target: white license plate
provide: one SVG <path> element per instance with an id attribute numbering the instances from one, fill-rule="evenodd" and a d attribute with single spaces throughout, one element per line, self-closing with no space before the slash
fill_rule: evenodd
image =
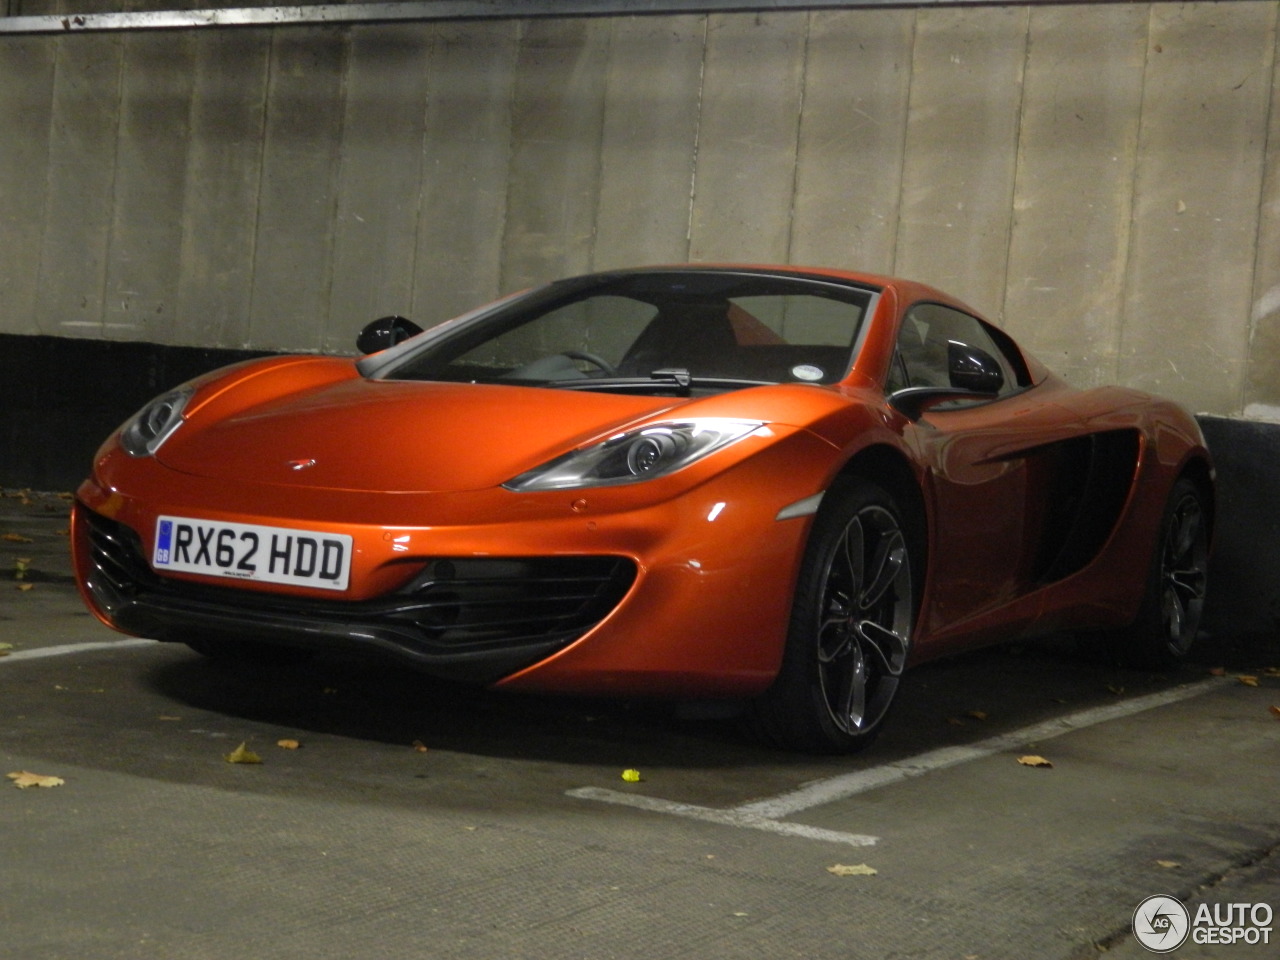
<path id="1" fill-rule="evenodd" d="M 348 585 L 353 539 L 348 535 L 268 526 L 162 516 L 158 518 L 152 565 L 158 571 L 180 571 L 262 582 L 298 585 L 334 590 L 345 590 Z"/>

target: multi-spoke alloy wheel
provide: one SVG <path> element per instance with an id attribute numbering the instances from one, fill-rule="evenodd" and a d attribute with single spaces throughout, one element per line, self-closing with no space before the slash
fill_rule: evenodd
<path id="1" fill-rule="evenodd" d="M 823 697 L 833 725 L 852 737 L 875 727 L 886 714 L 907 658 L 912 614 L 911 574 L 906 540 L 893 514 L 881 506 L 867 505 L 851 518 L 837 543 L 826 572 L 817 641 L 818 676 Z"/>
<path id="2" fill-rule="evenodd" d="M 908 657 L 916 603 L 911 534 L 894 499 L 878 485 L 864 481 L 831 490 L 815 522 L 796 589 L 788 640 L 780 673 L 772 688 L 757 702 L 754 716 L 758 732 L 782 746 L 816 752 L 850 752 L 868 745 L 879 730 L 893 700 Z"/>
<path id="3" fill-rule="evenodd" d="M 1194 639 L 1204 602 L 1206 575 L 1206 550 L 1203 512 L 1197 494 L 1187 491 L 1181 496 L 1171 513 L 1165 537 L 1160 570 L 1163 630 L 1166 641 L 1175 652 L 1186 652 Z"/>
<path id="4" fill-rule="evenodd" d="M 1185 478 L 1174 484 L 1164 512 L 1145 597 L 1139 615 L 1132 628 L 1121 636 L 1130 661 L 1147 666 L 1167 666 L 1185 657 L 1196 637 L 1203 607 L 1207 575 L 1209 532 L 1208 506 L 1204 494 L 1196 484 Z"/>

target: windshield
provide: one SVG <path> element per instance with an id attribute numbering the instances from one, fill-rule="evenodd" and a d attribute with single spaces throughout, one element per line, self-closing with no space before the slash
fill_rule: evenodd
<path id="1" fill-rule="evenodd" d="M 624 389 L 665 383 L 719 389 L 778 382 L 833 383 L 843 378 L 851 365 L 852 351 L 875 291 L 839 283 L 773 274 L 711 270 L 647 271 L 599 275 L 552 284 L 438 335 L 426 334 L 421 349 L 410 349 L 376 374 L 379 378 L 537 385 L 584 389 Z"/>

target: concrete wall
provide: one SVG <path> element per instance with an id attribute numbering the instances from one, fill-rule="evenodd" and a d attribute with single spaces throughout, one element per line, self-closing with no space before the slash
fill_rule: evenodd
<path id="1" fill-rule="evenodd" d="M 1278 1 L 875 10 L 0 38 L 0 331 L 226 348 L 347 351 L 365 319 L 394 311 L 432 323 L 510 289 L 573 272 L 650 262 L 744 260 L 851 266 L 912 276 L 947 288 L 998 320 L 1077 385 L 1118 381 L 1170 394 L 1198 412 L 1280 418 L 1280 73 L 1276 66 Z"/>

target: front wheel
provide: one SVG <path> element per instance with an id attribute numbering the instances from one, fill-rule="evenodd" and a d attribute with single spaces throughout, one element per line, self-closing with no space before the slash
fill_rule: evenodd
<path id="1" fill-rule="evenodd" d="M 904 515 L 894 498 L 879 485 L 864 481 L 831 489 L 815 521 L 797 583 L 782 666 L 773 686 L 755 702 L 752 717 L 758 734 L 782 747 L 817 753 L 850 753 L 867 747 L 879 732 L 894 698 L 909 654 L 917 603 L 911 539 Z"/>

